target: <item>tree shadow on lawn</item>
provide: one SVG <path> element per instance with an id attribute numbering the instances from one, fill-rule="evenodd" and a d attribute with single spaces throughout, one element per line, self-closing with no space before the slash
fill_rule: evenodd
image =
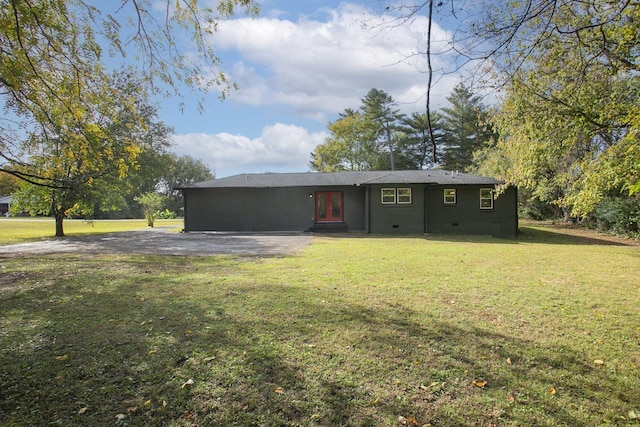
<path id="1" fill-rule="evenodd" d="M 90 271 L 78 271 L 74 281 L 58 279 L 0 294 L 3 317 L 0 333 L 0 425 L 87 425 L 174 426 L 201 425 L 332 426 L 397 425 L 399 419 L 440 426 L 516 425 L 596 425 L 609 421 L 622 424 L 621 418 L 640 401 L 640 382 L 614 367 L 592 366 L 575 349 L 541 344 L 463 322 L 442 321 L 437 315 L 400 305 L 359 303 L 327 299 L 327 294 L 315 289 L 260 284 L 227 288 L 212 286 L 209 295 L 192 294 L 187 282 L 182 290 L 174 283 L 161 284 L 153 274 L 142 274 L 134 281 L 116 279 L 92 288 L 83 283 L 92 280 Z M 152 294 L 141 292 L 147 286 L 158 288 Z M 473 384 L 474 380 L 486 381 L 484 388 Z"/>
<path id="2" fill-rule="evenodd" d="M 640 241 L 609 236 L 585 229 L 574 228 L 567 232 L 568 228 L 564 228 L 565 231 L 552 231 L 552 229 L 542 229 L 538 227 L 520 226 L 518 236 L 514 238 L 501 238 L 484 235 L 460 234 L 433 233 L 425 235 L 384 235 L 358 234 L 354 233 L 348 234 L 323 234 L 324 237 L 339 238 L 355 238 L 353 237 L 388 239 L 417 239 L 429 241 L 448 242 L 504 244 L 538 243 L 560 245 L 591 245 L 614 246 L 640 246 Z M 560 226 L 557 230 L 564 230 Z"/>

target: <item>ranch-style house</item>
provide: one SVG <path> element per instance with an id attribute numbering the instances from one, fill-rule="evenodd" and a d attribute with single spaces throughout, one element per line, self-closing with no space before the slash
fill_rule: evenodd
<path id="1" fill-rule="evenodd" d="M 516 237 L 518 229 L 517 204 L 517 189 L 512 186 L 496 191 L 501 182 L 493 178 L 441 170 L 330 172 L 243 174 L 201 182 L 181 188 L 184 196 L 184 231 L 280 231 L 343 232 L 352 231 L 379 234 L 412 234 L 437 233 L 477 234 L 501 237 Z"/>

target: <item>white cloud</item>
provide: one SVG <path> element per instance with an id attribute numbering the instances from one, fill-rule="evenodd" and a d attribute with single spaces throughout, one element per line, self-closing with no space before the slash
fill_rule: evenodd
<path id="1" fill-rule="evenodd" d="M 275 15 L 256 18 L 243 18 L 219 22 L 219 31 L 212 36 L 211 43 L 216 52 L 234 52 L 233 64 L 227 63 L 231 79 L 241 86 L 229 101 L 254 106 L 282 105 L 295 114 L 325 122 L 346 108 L 357 108 L 369 89 L 374 87 L 388 92 L 402 105 L 406 105 L 407 112 L 419 110 L 423 103 L 419 100 L 426 92 L 425 55 L 415 54 L 424 51 L 426 18 L 418 16 L 410 23 L 392 28 L 385 24 L 385 17 L 372 14 L 360 6 L 344 3 L 338 9 L 326 11 L 326 21 L 301 18 L 295 22 L 279 18 Z M 444 50 L 449 34 L 438 26 L 433 27 L 434 50 Z M 435 68 L 446 68 L 445 56 L 437 56 L 432 59 Z M 451 87 L 435 92 L 447 95 Z M 444 79 L 438 85 L 449 83 L 449 79 Z M 442 104 L 443 96 L 434 102 Z"/>
<path id="2" fill-rule="evenodd" d="M 312 132 L 297 124 L 308 123 L 310 119 L 322 127 L 347 108 L 357 109 L 366 93 L 373 88 L 384 90 L 397 101 L 402 113 L 424 112 L 427 82 L 425 48 L 426 18 L 418 16 L 409 23 L 393 27 L 387 24 L 391 18 L 374 14 L 360 6 L 343 2 L 337 9 L 315 10 L 312 15 L 298 15 L 295 21 L 285 19 L 283 12 L 272 10 L 256 18 L 243 18 L 220 21 L 218 31 L 210 37 L 211 48 L 222 58 L 229 78 L 241 86 L 226 100 L 235 108 L 227 110 L 229 123 L 217 122 L 217 127 L 242 123 L 236 134 L 218 132 L 175 135 L 175 153 L 190 155 L 206 162 L 219 177 L 240 173 L 306 171 L 312 150 L 326 139 L 327 132 Z M 451 34 L 434 23 L 432 50 L 442 53 L 432 58 L 434 68 L 441 71 L 451 66 L 451 58 L 445 54 Z M 458 75 L 436 73 L 432 96 L 432 107 L 437 108 L 444 106 L 452 88 L 460 81 Z M 267 124 L 266 120 L 275 119 L 292 124 Z M 239 134 L 252 131 L 251 138 Z M 253 138 L 262 126 L 261 136 Z"/>
<path id="3" fill-rule="evenodd" d="M 180 155 L 189 155 L 206 163 L 218 178 L 241 173 L 284 172 L 302 172 L 307 171 L 310 154 L 317 145 L 323 142 L 327 136 L 325 132 L 315 133 L 310 133 L 302 127 L 278 123 L 264 128 L 260 137 L 251 139 L 244 136 L 225 133 L 212 134 L 198 133 L 176 135 L 172 138 L 174 143 L 173 151 Z"/>

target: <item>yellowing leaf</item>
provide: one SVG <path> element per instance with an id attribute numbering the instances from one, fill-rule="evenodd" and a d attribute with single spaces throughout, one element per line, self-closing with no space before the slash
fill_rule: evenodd
<path id="1" fill-rule="evenodd" d="M 84 414 L 88 409 L 88 407 L 84 407 L 78 410 L 78 414 Z"/>
<path id="2" fill-rule="evenodd" d="M 194 383 L 193 379 L 190 379 L 188 380 L 180 386 L 182 387 L 180 388 L 184 388 L 188 386 L 192 386 Z"/>
<path id="3" fill-rule="evenodd" d="M 555 395 L 557 392 L 555 388 L 553 387 L 552 386 L 549 390 L 549 392 L 553 395 Z"/>
<path id="4" fill-rule="evenodd" d="M 274 391 L 274 392 L 278 394 L 282 394 L 284 393 L 284 389 L 281 387 L 276 387 Z"/>
<path id="5" fill-rule="evenodd" d="M 474 385 L 480 388 L 484 388 L 486 386 L 487 382 L 488 381 L 482 380 L 477 379 L 473 381 L 473 385 Z"/>
<path id="6" fill-rule="evenodd" d="M 151 400 L 148 400 L 144 402 L 144 406 L 147 406 L 151 404 Z"/>
<path id="7" fill-rule="evenodd" d="M 595 360 L 592 362 L 596 365 L 604 365 L 604 361 L 599 359 Z"/>
<path id="8" fill-rule="evenodd" d="M 416 418 L 415 418 L 411 416 L 407 418 L 407 422 L 413 425 L 417 426 L 419 424 Z"/>
<path id="9" fill-rule="evenodd" d="M 56 360 L 61 361 L 67 361 L 69 358 L 70 357 L 66 354 L 61 356 L 55 356 Z"/>

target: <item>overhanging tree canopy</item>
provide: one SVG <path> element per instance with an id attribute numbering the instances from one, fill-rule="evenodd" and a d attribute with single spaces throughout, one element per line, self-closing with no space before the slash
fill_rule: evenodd
<path id="1" fill-rule="evenodd" d="M 223 98 L 233 86 L 219 68 L 219 60 L 205 42 L 205 35 L 216 30 L 216 21 L 232 14 L 239 7 L 250 13 L 257 13 L 257 4 L 252 0 L 219 0 L 211 7 L 195 0 L 166 1 L 165 17 L 157 16 L 154 2 L 147 0 L 127 0 L 106 6 L 101 4 L 99 8 L 90 1 L 76 0 L 39 0 L 35 1 L 9 0 L 4 2 L 0 12 L 0 99 L 5 115 L 0 121 L 0 172 L 9 173 L 36 184 L 57 187 L 59 183 L 51 181 L 32 168 L 21 143 L 36 126 L 54 121 L 49 112 L 52 105 L 72 116 L 82 113 L 83 106 L 104 95 L 106 87 L 110 84 L 105 62 L 107 56 L 132 57 L 142 66 L 135 71 L 139 77 L 151 83 L 156 90 L 161 87 L 168 88 L 166 94 L 178 95 L 178 85 L 185 84 L 201 88 L 219 87 Z M 188 35 L 197 54 L 192 56 L 178 44 L 184 34 Z M 123 105 L 130 103 L 125 94 L 114 94 Z M 19 172 L 14 169 L 17 164 L 22 167 Z M 204 72 L 205 67 L 212 72 Z"/>

